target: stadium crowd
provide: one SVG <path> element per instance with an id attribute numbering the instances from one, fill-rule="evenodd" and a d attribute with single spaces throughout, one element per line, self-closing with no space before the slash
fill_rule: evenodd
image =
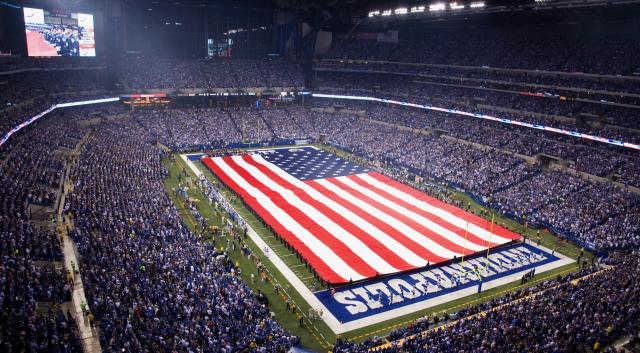
<path id="1" fill-rule="evenodd" d="M 257 120 L 252 121 L 252 138 L 266 140 L 291 137 L 303 132 L 306 137 L 325 133 L 329 143 L 380 162 L 400 168 L 411 168 L 422 175 L 456 185 L 495 201 L 504 210 L 550 223 L 575 234 L 579 239 L 594 241 L 599 247 L 614 249 L 638 245 L 637 240 L 620 234 L 637 234 L 638 221 L 628 209 L 638 210 L 635 196 L 607 184 L 594 183 L 558 172 L 548 172 L 527 164 L 518 158 L 503 152 L 489 153 L 459 141 L 430 135 L 418 135 L 387 125 L 374 124 L 352 114 L 323 112 L 292 105 L 260 111 L 248 109 L 141 110 L 128 113 L 124 119 L 106 123 L 92 133 L 71 173 L 75 188 L 64 207 L 76 224 L 72 234 L 83 257 L 82 274 L 91 307 L 100 327 L 101 343 L 109 350 L 185 351 L 206 345 L 223 351 L 261 347 L 268 351 L 285 350 L 296 341 L 283 331 L 269 316 L 268 310 L 252 299 L 251 291 L 230 273 L 230 263 L 210 261 L 222 254 L 216 249 L 202 243 L 186 229 L 163 189 L 162 180 L 167 173 L 160 161 L 166 155 L 152 144 L 162 140 L 172 148 L 188 150 L 188 141 L 225 145 L 242 137 L 242 119 L 261 119 L 267 133 L 258 135 Z M 2 212 L 19 221 L 23 215 L 22 200 L 49 205 L 55 201 L 55 187 L 59 185 L 61 165 L 50 146 L 65 148 L 75 145 L 88 130 L 77 124 L 68 124 L 53 135 L 47 133 L 59 118 L 55 116 L 38 123 L 28 131 L 38 143 L 18 144 L 15 152 L 33 159 L 18 159 L 11 154 L 5 166 L 5 183 L 24 184 L 24 194 L 14 193 L 3 205 L 17 210 Z M 34 299 L 66 301 L 64 276 L 40 271 L 22 278 L 37 278 Z M 54 234 L 48 242 L 33 242 L 36 235 L 24 228 L 28 220 L 5 225 L 27 239 L 20 247 L 36 246 L 29 254 L 48 259 L 59 257 Z M 6 240 L 6 253 L 14 252 L 16 247 Z M 42 320 L 58 318 L 60 314 L 52 314 Z M 615 327 L 622 329 L 626 323 L 623 319 Z M 603 339 L 590 334 L 585 340 Z M 202 129 L 206 125 L 215 126 L 215 130 Z M 595 203 L 600 199 L 608 200 L 599 205 Z M 51 288 L 42 283 L 57 283 Z M 623 230 L 609 234 L 608 229 Z M 3 239 L 14 238 L 7 232 Z M 268 126 L 278 126 L 277 133 Z M 559 345 L 576 343 L 559 341 Z"/>
<path id="2" fill-rule="evenodd" d="M 640 49 L 636 41 L 632 40 L 638 28 L 632 25 L 609 26 L 607 33 L 589 31 L 586 24 L 573 27 L 569 24 L 554 24 L 556 25 L 520 26 L 504 26 L 490 29 L 476 28 L 470 29 L 465 27 L 433 31 L 428 29 L 421 31 L 414 29 L 410 36 L 398 36 L 397 44 L 389 41 L 344 40 L 330 48 L 329 57 L 340 59 L 357 59 L 420 63 L 462 65 L 467 66 L 527 69 L 570 72 L 580 72 L 619 75 L 629 75 L 640 70 L 636 63 L 627 59 Z"/>
<path id="3" fill-rule="evenodd" d="M 237 60 L 177 59 L 142 58 L 124 58 L 118 64 L 120 77 L 127 88 L 134 89 L 183 89 L 206 88 L 225 88 L 229 89 L 242 88 L 304 87 L 301 69 L 296 64 L 274 59 L 250 60 Z"/>
<path id="4" fill-rule="evenodd" d="M 638 100 L 634 95 L 640 92 L 640 83 L 636 80 L 618 76 L 608 76 L 596 78 L 573 73 L 547 73 L 537 70 L 519 71 L 481 66 L 462 67 L 453 65 L 437 65 L 394 62 L 351 61 L 332 59 L 323 59 L 317 63 L 314 69 L 319 72 L 331 72 L 381 74 L 390 74 L 407 77 L 423 82 L 435 81 L 447 84 L 454 84 L 524 92 L 543 92 L 549 95 L 556 94 L 574 98 L 591 99 L 602 99 L 622 103 L 637 104 Z"/>
<path id="5" fill-rule="evenodd" d="M 260 352 L 286 352 L 297 340 L 288 334 L 272 319 L 268 308 L 258 303 L 250 290 L 232 271 L 234 266 L 214 245 L 204 243 L 186 227 L 163 187 L 167 171 L 160 160 L 167 155 L 152 145 L 154 137 L 133 118 L 106 124 L 92 134 L 71 174 L 75 187 L 64 209 L 73 217 L 75 228 L 71 233 L 83 257 L 82 274 L 89 305 L 99 321 L 101 346 L 107 351 L 189 352 L 194 351 L 221 352 L 251 351 Z"/>
<path id="6" fill-rule="evenodd" d="M 342 101 L 329 101 L 321 104 L 345 106 L 357 110 L 366 110 L 372 119 L 419 129 L 442 130 L 451 136 L 529 156 L 544 154 L 567 160 L 575 169 L 599 176 L 607 176 L 615 173 L 622 183 L 634 186 L 639 186 L 640 161 L 635 153 L 626 149 L 552 133 L 463 116 L 455 116 L 434 111 L 425 111 L 414 109 L 402 109 L 395 106 L 387 106 L 376 103 L 346 103 Z M 560 123 L 543 119 L 534 119 L 522 114 L 506 113 L 486 105 L 460 105 L 456 102 L 434 100 L 426 103 L 439 107 L 453 107 L 465 111 L 475 112 L 537 124 L 541 124 L 603 136 L 611 136 L 631 142 L 638 140 L 635 130 L 621 129 L 615 126 L 606 125 L 599 129 L 578 127 L 586 124 L 577 124 Z M 425 93 L 414 97 L 431 97 L 438 96 Z M 460 102 L 468 98 L 461 97 Z"/>
<path id="7" fill-rule="evenodd" d="M 637 105 L 636 101 L 625 106 L 613 104 L 608 99 L 588 100 L 581 100 L 570 98 L 535 88 L 507 90 L 503 88 L 495 89 L 488 87 L 484 82 L 476 83 L 454 83 L 443 81 L 441 77 L 428 79 L 412 78 L 399 75 L 356 73 L 333 70 L 318 72 L 317 86 L 322 90 L 337 92 L 350 92 L 357 91 L 368 94 L 375 93 L 382 96 L 395 96 L 404 99 L 410 98 L 417 103 L 437 105 L 446 103 L 448 107 L 468 106 L 472 104 L 474 109 L 485 109 L 515 114 L 514 110 L 519 110 L 518 120 L 525 120 L 529 122 L 555 126 L 561 128 L 577 129 L 587 133 L 600 130 L 593 123 L 602 123 L 609 133 L 624 134 L 625 130 L 619 127 L 639 128 Z M 637 138 L 636 135 L 627 135 L 626 140 L 630 137 Z M 624 92 L 615 92 L 616 95 L 624 95 Z"/>
<path id="8" fill-rule="evenodd" d="M 22 104 L 35 98 L 42 97 L 46 98 L 52 102 L 57 100 L 66 93 L 93 92 L 104 89 L 98 84 L 99 76 L 104 71 L 94 68 L 84 68 L 79 68 L 48 71 L 44 72 L 40 71 L 29 71 L 21 72 L 5 75 L 0 75 L 0 104 L 0 110 L 9 107 Z"/>
<path id="9" fill-rule="evenodd" d="M 81 58 L 67 57 L 60 57 L 53 60 L 49 58 L 31 57 L 23 57 L 15 55 L 11 56 L 0 56 L 0 73 L 7 73 L 11 71 L 44 70 L 79 68 L 92 68 L 104 66 L 106 65 L 104 58 L 94 57 L 85 57 Z"/>
<path id="10" fill-rule="evenodd" d="M 76 125 L 73 116 L 65 113 L 57 113 L 59 117 L 37 123 L 37 127 L 20 133 L 8 154 L 4 155 L 0 167 L 0 188 L 8 192 L 0 193 L 0 303 L 2 309 L 0 320 L 0 352 L 82 352 L 76 324 L 68 312 L 63 311 L 63 305 L 71 300 L 71 282 L 58 265 L 63 258 L 59 236 L 43 223 L 48 223 L 49 218 L 40 219 L 38 225 L 31 220 L 42 218 L 39 214 L 50 212 L 60 193 L 64 159 L 61 155 L 77 144 L 88 130 Z M 66 120 L 68 124 L 58 124 L 57 119 Z"/>

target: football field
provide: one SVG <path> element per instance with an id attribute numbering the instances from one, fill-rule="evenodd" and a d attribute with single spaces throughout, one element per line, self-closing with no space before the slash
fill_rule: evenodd
<path id="1" fill-rule="evenodd" d="M 311 146 L 253 150 L 233 155 L 206 157 L 199 153 L 180 155 L 173 167 L 183 168 L 194 179 L 188 195 L 200 200 L 196 206 L 202 215 L 208 214 L 209 223 L 229 227 L 234 224 L 246 229 L 246 243 L 266 271 L 267 281 L 260 283 L 273 308 L 284 305 L 285 311 L 274 310 L 277 319 L 289 329 L 300 324 L 307 334 L 298 330 L 305 346 L 322 351 L 338 336 L 360 340 L 369 336 L 383 334 L 425 315 L 457 310 L 467 305 L 492 299 L 518 287 L 524 274 L 536 274 L 526 285 L 574 270 L 578 250 L 571 244 L 560 245 L 547 233 L 537 241 L 523 242 L 515 224 L 498 216 L 486 219 L 444 203 L 407 185 L 366 169 L 364 165 L 339 151 L 329 151 Z M 232 253 L 231 258 L 243 259 L 247 253 Z M 242 273 L 256 270 L 249 261 Z M 208 183 L 220 194 L 212 196 Z"/>

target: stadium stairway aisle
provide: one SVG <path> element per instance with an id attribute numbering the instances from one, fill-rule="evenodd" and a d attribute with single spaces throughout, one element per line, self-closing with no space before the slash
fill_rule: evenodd
<path id="1" fill-rule="evenodd" d="M 634 346 L 636 345 L 631 342 L 631 336 L 629 335 L 625 335 L 612 343 L 612 344 L 604 348 L 606 349 L 610 347 L 611 347 L 617 350 L 621 351 L 625 349 L 631 352 L 637 352 L 637 350 L 634 350 Z"/>
<path id="2" fill-rule="evenodd" d="M 81 276 L 78 274 L 73 274 L 74 282 L 71 301 L 73 308 L 71 312 L 78 325 L 79 334 L 85 353 L 98 353 L 102 352 L 99 339 L 98 329 L 98 325 L 94 324 L 95 328 L 91 328 L 87 316 L 83 314 L 81 307 L 81 303 L 86 301 L 84 289 Z M 67 234 L 65 227 L 61 226 L 59 229 L 64 238 L 63 243 L 64 265 L 65 269 L 69 271 L 73 271 L 71 263 L 75 263 L 75 270 L 79 271 L 78 263 L 75 244 Z"/>
<path id="3" fill-rule="evenodd" d="M 102 352 L 99 338 L 98 325 L 96 322 L 92 328 L 86 315 L 82 312 L 81 303 L 87 302 L 79 269 L 80 265 L 78 259 L 76 245 L 68 234 L 68 230 L 74 226 L 68 216 L 63 216 L 63 210 L 67 193 L 70 192 L 73 186 L 69 178 L 70 168 L 70 164 L 65 160 L 62 188 L 62 192 L 59 199 L 58 207 L 56 211 L 56 222 L 58 233 L 62 239 L 63 243 L 64 269 L 72 273 L 73 279 L 73 287 L 71 304 L 74 310 L 69 310 L 77 323 L 79 334 L 82 344 L 85 353 L 98 353 Z M 73 151 L 73 155 L 77 156 L 82 146 L 90 134 L 90 132 L 80 141 Z M 87 313 L 91 311 L 86 303 Z"/>
<path id="4" fill-rule="evenodd" d="M 290 353 L 313 353 L 313 352 L 303 349 L 299 347 L 293 347 L 287 352 Z"/>

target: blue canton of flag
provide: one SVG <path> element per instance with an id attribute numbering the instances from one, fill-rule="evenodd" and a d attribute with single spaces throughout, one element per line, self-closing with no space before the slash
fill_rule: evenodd
<path id="1" fill-rule="evenodd" d="M 304 147 L 302 148 L 279 149 L 259 151 L 263 158 L 301 180 L 306 180 L 345 176 L 362 173 L 367 173 L 369 170 L 330 153 L 310 147 Z"/>

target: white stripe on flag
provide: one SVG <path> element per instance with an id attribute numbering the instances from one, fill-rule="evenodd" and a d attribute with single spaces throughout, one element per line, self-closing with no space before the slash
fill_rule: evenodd
<path id="1" fill-rule="evenodd" d="M 398 212 L 406 215 L 418 223 L 452 242 L 464 248 L 466 248 L 476 252 L 486 249 L 486 247 L 468 241 L 463 237 L 452 231 L 394 202 L 390 200 L 370 189 L 366 188 L 355 182 L 347 177 L 338 177 L 337 180 L 338 180 L 378 202 L 382 203 L 386 206 L 391 208 Z M 356 177 L 362 178 L 362 174 L 357 174 Z M 461 229 L 465 229 L 466 223 Z"/>
<path id="2" fill-rule="evenodd" d="M 349 230 L 345 229 L 332 220 L 319 210 L 301 199 L 290 189 L 281 186 L 254 166 L 248 163 L 240 156 L 233 156 L 232 158 L 238 165 L 244 169 L 270 189 L 283 197 L 288 203 L 297 208 L 319 225 L 323 227 L 332 236 L 339 241 L 343 243 L 353 252 L 377 271 L 382 274 L 394 273 L 400 271 L 391 265 L 377 253 L 371 249 L 359 239 L 352 234 Z"/>
<path id="3" fill-rule="evenodd" d="M 225 174 L 246 191 L 263 207 L 270 212 L 276 220 L 290 231 L 321 259 L 330 268 L 345 280 L 351 279 L 355 281 L 365 278 L 352 268 L 320 240 L 296 221 L 286 212 L 273 203 L 271 199 L 244 179 L 220 157 L 211 159 Z"/>
<path id="4" fill-rule="evenodd" d="M 369 214 L 396 229 L 415 242 L 427 250 L 440 257 L 448 259 L 461 255 L 461 253 L 455 252 L 446 248 L 432 239 L 418 232 L 401 221 L 354 196 L 326 179 L 320 179 L 315 181 L 346 201 L 363 210 Z"/>
<path id="5" fill-rule="evenodd" d="M 363 230 L 369 235 L 379 241 L 394 253 L 413 266 L 418 267 L 422 267 L 426 265 L 427 261 L 416 254 L 400 243 L 395 239 L 340 204 L 327 197 L 308 184 L 292 176 L 277 166 L 267 161 L 261 155 L 252 155 L 253 160 L 268 168 L 282 178 L 294 186 L 303 190 L 311 197 L 317 201 L 326 205 Z"/>
<path id="6" fill-rule="evenodd" d="M 421 209 L 434 215 L 446 221 L 451 224 L 463 229 L 467 226 L 467 221 L 455 216 L 447 211 L 433 206 L 414 197 L 396 188 L 382 182 L 366 174 L 358 174 L 357 176 L 369 184 L 394 195 L 406 202 L 408 202 L 415 205 Z M 490 232 L 470 222 L 468 224 L 468 231 L 486 241 L 496 244 L 504 244 L 512 241 Z"/>

